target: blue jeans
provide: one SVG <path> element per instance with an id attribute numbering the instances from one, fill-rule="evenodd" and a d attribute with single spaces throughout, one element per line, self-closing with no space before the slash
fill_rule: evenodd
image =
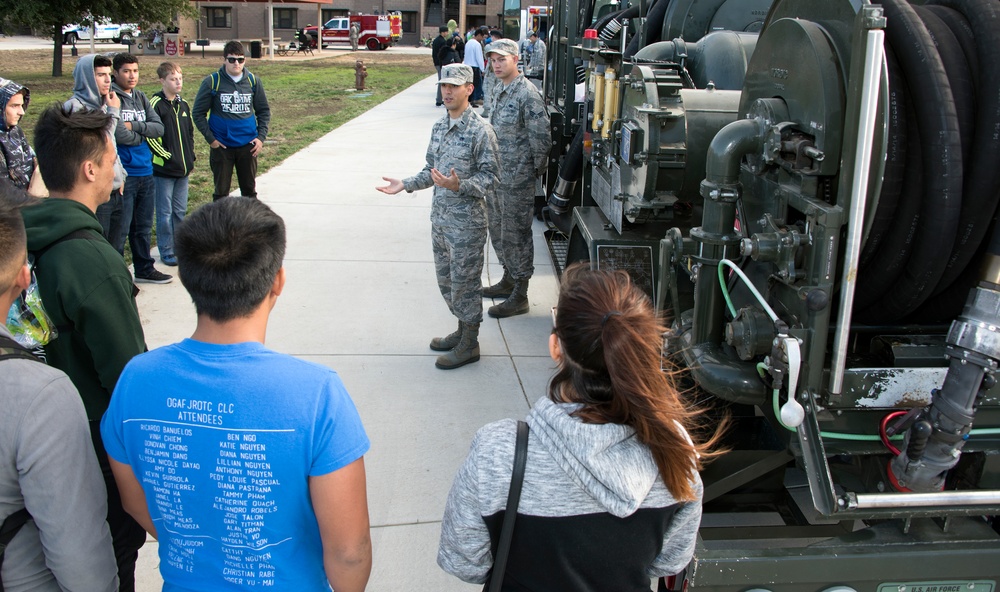
<path id="1" fill-rule="evenodd" d="M 183 220 L 187 210 L 189 177 L 180 177 L 182 178 L 154 176 L 155 192 L 156 228 L 158 249 L 161 259 L 165 257 L 169 258 L 174 256 L 174 230 Z"/>
<path id="2" fill-rule="evenodd" d="M 134 265 L 135 276 L 140 277 L 148 276 L 154 269 L 150 250 L 153 220 L 155 205 L 155 189 L 152 175 L 139 177 L 129 175 L 122 190 L 125 200 L 131 201 L 133 206 L 130 228 L 128 232 L 128 239 Z"/>
<path id="3" fill-rule="evenodd" d="M 124 254 L 124 245 L 132 219 L 133 207 L 132 195 L 126 196 L 119 190 L 115 190 L 111 194 L 109 201 L 97 207 L 96 216 L 101 225 L 104 236 L 109 243 L 122 255 Z"/>

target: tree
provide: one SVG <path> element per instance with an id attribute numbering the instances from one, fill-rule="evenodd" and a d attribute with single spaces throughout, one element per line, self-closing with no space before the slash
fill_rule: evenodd
<path id="1" fill-rule="evenodd" d="M 173 21 L 177 13 L 197 17 L 197 12 L 192 3 L 186 0 L 0 0 L 0 11 L 10 23 L 29 26 L 34 30 L 50 31 L 54 44 L 52 73 L 54 77 L 62 76 L 62 50 L 63 44 L 62 27 L 66 24 L 79 23 L 84 24 L 96 19 L 108 18 L 114 22 L 137 22 L 144 26 L 153 23 L 167 23 Z"/>

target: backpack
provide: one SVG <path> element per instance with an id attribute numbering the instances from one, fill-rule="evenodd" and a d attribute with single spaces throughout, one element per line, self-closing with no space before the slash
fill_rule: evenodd
<path id="1" fill-rule="evenodd" d="M 216 96 L 218 92 L 220 83 L 220 75 L 218 71 L 216 71 L 211 74 L 212 82 L 212 97 Z M 245 74 L 248 78 L 250 82 L 252 91 L 255 95 L 257 82 L 255 76 L 250 72 L 246 70 Z"/>
<path id="2" fill-rule="evenodd" d="M 29 251 L 29 259 L 32 269 L 32 288 L 37 288 L 34 270 L 39 266 L 42 256 L 56 245 L 69 240 L 87 240 L 105 242 L 103 236 L 87 229 L 78 229 L 59 238 L 41 249 Z M 33 317 L 39 313 L 44 319 L 46 324 L 52 324 L 45 311 L 45 303 L 39 299 L 41 311 L 37 313 L 26 308 L 22 309 L 21 322 L 32 325 L 36 322 Z M 51 338 L 56 339 L 60 333 L 73 330 L 72 322 L 67 326 L 55 325 L 55 331 Z M 43 345 L 34 348 L 33 352 L 42 362 L 46 362 Z M 133 284 L 134 295 L 137 291 Z"/>
<path id="3" fill-rule="evenodd" d="M 24 525 L 31 517 L 26 508 L 22 509 L 10 515 L 5 519 L 0 527 L 0 569 L 2 566 L 6 548 Z M 0 361 L 8 359 L 27 359 L 42 363 L 42 361 L 33 355 L 25 348 L 15 341 L 5 336 L 0 336 Z M 3 592 L 3 583 L 0 579 L 0 592 Z"/>

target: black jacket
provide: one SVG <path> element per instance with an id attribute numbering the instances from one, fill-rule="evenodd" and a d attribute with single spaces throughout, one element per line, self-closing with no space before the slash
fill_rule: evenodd
<path id="1" fill-rule="evenodd" d="M 449 46 L 443 46 L 439 52 L 437 58 L 441 66 L 443 66 L 454 63 L 461 63 L 458 54 L 455 49 Z"/>
<path id="2" fill-rule="evenodd" d="M 167 101 L 162 91 L 154 94 L 150 100 L 151 106 L 159 116 L 164 125 L 164 132 L 162 138 L 148 139 L 152 151 L 153 171 L 154 176 L 181 178 L 189 175 L 196 159 L 194 151 L 194 128 L 190 105 L 179 96 L 173 101 Z"/>
<path id="3" fill-rule="evenodd" d="M 441 49 L 445 44 L 447 39 L 439 34 L 434 39 L 431 48 L 432 52 L 432 56 L 435 67 L 439 67 L 443 65 L 440 60 L 440 53 Z"/>

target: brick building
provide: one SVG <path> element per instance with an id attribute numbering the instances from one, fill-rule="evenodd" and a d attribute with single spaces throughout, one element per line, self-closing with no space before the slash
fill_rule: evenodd
<path id="1" fill-rule="evenodd" d="M 272 7 L 274 15 L 274 34 L 277 39 L 292 40 L 297 29 L 316 24 L 320 14 L 323 22 L 337 16 L 346 16 L 349 12 L 369 14 L 399 11 L 402 16 L 403 35 L 401 43 L 405 45 L 417 45 L 422 37 L 437 36 L 438 27 L 453 18 L 463 31 L 481 25 L 500 26 L 503 0 L 334 0 L 326 4 L 319 4 L 275 1 Z M 267 39 L 267 2 L 256 2 L 195 1 L 200 14 L 200 21 L 182 20 L 182 33 L 187 39 L 198 38 L 220 41 L 231 39 Z"/>

